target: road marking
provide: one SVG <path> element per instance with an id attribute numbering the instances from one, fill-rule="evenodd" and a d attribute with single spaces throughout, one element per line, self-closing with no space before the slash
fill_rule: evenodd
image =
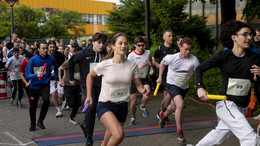
<path id="1" fill-rule="evenodd" d="M 14 136 L 12 135 L 8 132 L 2 132 L 4 133 L 10 137 L 17 142 L 17 144 L 9 143 L 0 143 L 0 145 L 21 145 L 25 146 L 30 144 L 35 142 L 33 142 L 33 141 L 25 143 L 23 143 Z"/>

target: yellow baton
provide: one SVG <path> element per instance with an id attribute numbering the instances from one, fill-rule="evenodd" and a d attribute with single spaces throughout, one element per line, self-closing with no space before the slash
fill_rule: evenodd
<path id="1" fill-rule="evenodd" d="M 156 96 L 158 92 L 160 84 L 161 83 L 157 83 L 156 90 L 155 88 L 154 96 Z"/>
<path id="2" fill-rule="evenodd" d="M 208 95 L 210 94 L 207 95 L 208 99 L 217 100 L 225 100 L 228 98 L 224 95 Z"/>

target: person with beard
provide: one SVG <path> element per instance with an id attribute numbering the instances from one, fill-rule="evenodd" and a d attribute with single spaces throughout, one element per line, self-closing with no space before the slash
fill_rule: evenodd
<path id="1" fill-rule="evenodd" d="M 50 97 L 50 87 L 51 71 L 53 66 L 54 71 L 54 75 L 55 81 L 58 81 L 58 66 L 53 56 L 48 55 L 48 45 L 46 42 L 42 42 L 41 41 L 39 49 L 38 47 L 39 54 L 32 57 L 30 61 L 28 63 L 25 73 L 25 78 L 30 80 L 30 96 L 29 101 L 30 99 L 30 104 L 29 111 L 31 124 L 30 125 L 29 131 L 35 131 L 36 121 L 36 111 L 39 98 L 40 95 L 43 101 L 39 117 L 37 122 L 37 126 L 42 129 L 45 129 L 43 122 L 47 114 L 50 102 L 49 95 Z M 47 64 L 45 71 L 43 73 L 42 70 L 43 68 L 45 63 Z"/>
<path id="2" fill-rule="evenodd" d="M 62 99 L 64 93 L 63 89 L 64 88 L 60 86 L 59 82 L 56 84 L 55 85 L 56 81 L 54 79 L 53 72 L 52 75 L 50 83 L 50 95 L 51 93 L 53 103 L 57 109 L 56 118 L 64 116 L 61 108 L 59 102 L 58 98 L 61 99 Z M 61 53 L 57 51 L 57 49 L 56 42 L 53 40 L 49 40 L 48 45 L 48 54 L 54 57 L 59 68 L 62 64 L 63 64 L 65 60 L 65 56 Z"/>
<path id="3" fill-rule="evenodd" d="M 107 39 L 107 35 L 100 33 L 95 33 L 93 37 L 93 46 L 86 48 L 88 49 L 82 50 L 71 57 L 69 61 L 69 66 L 70 84 L 75 85 L 76 81 L 74 77 L 74 70 L 75 64 L 79 64 L 80 74 L 80 84 L 84 100 L 85 100 L 86 96 L 86 78 L 88 74 L 102 59 L 102 55 L 105 55 L 104 51 L 103 46 Z M 87 140 L 86 145 L 90 145 L 94 144 L 92 139 L 95 121 L 96 107 L 101 87 L 101 77 L 96 77 L 94 80 L 94 84 L 92 90 L 92 95 L 93 101 L 92 105 L 85 113 L 85 118 L 84 122 L 79 125 L 82 129 Z"/>

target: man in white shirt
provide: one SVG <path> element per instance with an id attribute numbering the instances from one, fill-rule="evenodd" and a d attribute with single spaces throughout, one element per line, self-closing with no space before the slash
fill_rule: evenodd
<path id="1" fill-rule="evenodd" d="M 161 111 L 159 115 L 160 116 L 160 120 L 159 124 L 161 128 L 164 128 L 166 118 L 170 114 L 175 110 L 175 117 L 177 128 L 177 139 L 179 143 L 186 142 L 186 140 L 183 135 L 182 128 L 182 115 L 184 104 L 184 98 L 186 94 L 189 89 L 189 81 L 192 76 L 195 69 L 199 64 L 198 60 L 194 55 L 190 54 L 190 52 L 192 45 L 192 41 L 191 39 L 186 37 L 181 40 L 180 45 L 180 52 L 172 55 L 168 55 L 164 57 L 160 64 L 159 78 L 157 79 L 157 83 L 161 83 L 162 81 L 162 75 L 166 64 L 168 67 L 167 79 L 166 88 L 171 97 L 171 102 L 166 111 Z M 176 111 L 175 109 L 176 106 Z"/>

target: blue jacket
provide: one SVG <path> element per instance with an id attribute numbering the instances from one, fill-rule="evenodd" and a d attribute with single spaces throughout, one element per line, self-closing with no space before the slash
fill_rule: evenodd
<path id="1" fill-rule="evenodd" d="M 260 56 L 260 51 L 258 50 L 259 49 L 254 46 L 250 46 L 250 49 L 248 49 L 256 53 Z M 225 46 L 224 50 L 228 50 L 227 46 L 226 48 Z"/>
<path id="2" fill-rule="evenodd" d="M 39 89 L 42 85 L 46 84 L 50 84 L 51 75 L 52 67 L 54 68 L 54 77 L 57 82 L 58 80 L 58 66 L 54 57 L 49 55 L 45 56 L 45 58 L 43 58 L 43 56 L 39 54 L 31 58 L 29 62 L 28 63 L 25 73 L 25 77 L 26 79 L 30 79 L 30 88 L 35 89 Z M 47 63 L 47 65 L 43 76 L 40 81 L 38 77 L 37 78 L 37 73 L 42 71 L 42 69 L 45 63 Z"/>

